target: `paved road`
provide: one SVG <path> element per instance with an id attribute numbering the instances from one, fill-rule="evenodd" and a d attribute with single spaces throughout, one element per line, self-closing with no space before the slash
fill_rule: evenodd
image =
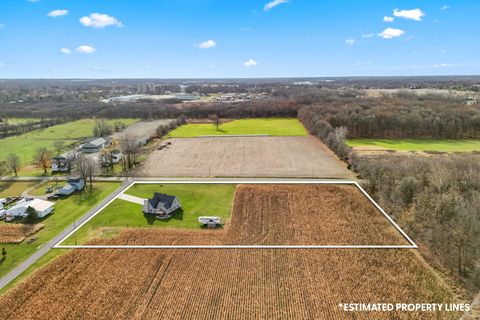
<path id="1" fill-rule="evenodd" d="M 131 179 L 125 180 L 121 187 L 116 190 L 106 198 L 79 219 L 65 229 L 53 239 L 46 243 L 41 247 L 33 254 L 24 261 L 10 272 L 0 279 L 0 289 L 7 285 L 48 252 L 55 245 L 60 241 L 77 226 L 82 223 L 91 216 L 96 213 L 99 209 L 116 196 L 122 192 L 131 184 L 132 180 Z"/>

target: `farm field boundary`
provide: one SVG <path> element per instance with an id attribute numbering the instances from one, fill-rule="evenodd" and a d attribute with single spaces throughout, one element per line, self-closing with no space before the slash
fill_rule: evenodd
<path id="1" fill-rule="evenodd" d="M 299 179 L 291 180 L 282 179 L 278 181 L 274 180 L 245 180 L 181 180 L 177 181 L 173 180 L 161 180 L 133 181 L 123 192 L 114 197 L 89 218 L 79 225 L 56 244 L 52 247 L 58 249 L 157 249 L 417 249 L 418 247 L 415 243 L 395 222 L 366 191 L 362 188 L 358 182 L 349 180 L 315 180 L 317 181 Z M 284 245 L 62 245 L 62 243 L 91 220 L 110 204 L 136 184 L 243 184 L 241 185 L 250 184 L 330 184 L 351 185 L 356 187 L 374 206 L 399 233 L 407 240 L 408 244 L 388 245 Z"/>

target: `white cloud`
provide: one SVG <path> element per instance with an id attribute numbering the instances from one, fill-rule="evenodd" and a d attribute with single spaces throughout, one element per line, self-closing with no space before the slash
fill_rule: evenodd
<path id="1" fill-rule="evenodd" d="M 345 42 L 346 44 L 351 45 L 355 44 L 355 39 L 346 39 Z"/>
<path id="2" fill-rule="evenodd" d="M 265 5 L 263 11 L 267 11 L 281 4 L 287 3 L 289 1 L 285 0 L 273 0 Z"/>
<path id="3" fill-rule="evenodd" d="M 362 38 L 372 38 L 374 35 L 374 33 L 369 33 L 365 34 L 362 34 Z"/>
<path id="4" fill-rule="evenodd" d="M 202 49 L 206 49 L 214 47 L 217 45 L 215 41 L 213 40 L 208 40 L 204 41 L 198 44 L 197 46 Z"/>
<path id="5" fill-rule="evenodd" d="M 451 64 L 448 64 L 443 63 L 439 64 L 434 64 L 433 67 L 436 68 L 452 67 L 455 65 Z"/>
<path id="6" fill-rule="evenodd" d="M 92 53 L 96 51 L 96 49 L 90 46 L 86 45 L 82 45 L 75 49 L 79 53 L 85 53 L 89 54 Z"/>
<path id="7" fill-rule="evenodd" d="M 389 16 L 384 16 L 383 19 L 384 22 L 388 22 L 389 23 L 394 21 L 394 18 Z"/>
<path id="8" fill-rule="evenodd" d="M 106 14 L 93 13 L 88 16 L 83 17 L 79 20 L 81 24 L 87 27 L 100 28 L 104 28 L 109 26 L 113 26 L 122 27 L 123 25 L 119 20 L 114 17 L 110 16 Z"/>
<path id="9" fill-rule="evenodd" d="M 61 48 L 60 50 L 60 54 L 61 53 L 65 55 L 67 55 L 71 54 L 71 50 L 67 48 Z"/>
<path id="10" fill-rule="evenodd" d="M 396 17 L 404 18 L 406 19 L 418 21 L 421 21 L 423 16 L 425 16 L 425 14 L 421 9 L 417 8 L 418 9 L 404 10 L 394 9 L 393 14 Z"/>
<path id="11" fill-rule="evenodd" d="M 54 10 L 48 13 L 47 16 L 51 17 L 55 17 L 64 16 L 68 15 L 68 10 L 64 9 L 56 9 L 58 10 Z"/>
<path id="12" fill-rule="evenodd" d="M 384 39 L 390 39 L 394 38 L 399 37 L 405 33 L 403 30 L 400 29 L 390 28 L 391 27 L 387 28 L 377 35 L 380 37 Z"/>
<path id="13" fill-rule="evenodd" d="M 246 67 L 253 67 L 258 65 L 258 64 L 255 60 L 251 59 L 250 59 L 242 64 Z"/>
<path id="14" fill-rule="evenodd" d="M 439 9 L 443 10 L 447 10 L 450 9 L 450 6 L 448 5 L 444 5 Z"/>

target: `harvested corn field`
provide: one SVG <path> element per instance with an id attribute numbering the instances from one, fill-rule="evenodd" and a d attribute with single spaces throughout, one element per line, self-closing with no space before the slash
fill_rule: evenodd
<path id="1" fill-rule="evenodd" d="M 237 186 L 231 222 L 227 232 L 227 244 L 310 245 L 409 245 L 409 243 L 393 225 L 386 218 L 361 192 L 355 185 L 316 184 L 294 185 L 250 185 L 246 184 Z"/>
<path id="2" fill-rule="evenodd" d="M 139 173 L 140 176 L 159 177 L 157 176 L 218 177 L 305 177 L 328 178 L 353 178 L 352 174 L 346 167 L 323 143 L 313 136 L 304 137 L 220 137 L 198 138 L 181 138 L 169 139 L 170 144 L 162 150 L 157 150 L 150 154 Z"/>
<path id="3" fill-rule="evenodd" d="M 43 228 L 45 226 L 42 224 L 24 224 L 0 223 L 0 243 L 19 243 L 25 240 L 29 236 L 34 234 Z"/>
<path id="4" fill-rule="evenodd" d="M 413 249 L 347 249 L 341 250 L 319 249 L 230 249 L 76 249 L 59 258 L 10 291 L 1 300 L 0 319 L 238 319 L 344 319 L 354 317 L 358 319 L 372 319 L 372 312 L 345 312 L 337 305 L 347 302 L 389 302 L 414 303 L 420 301 L 448 303 L 454 300 L 449 290 L 434 274 Z M 374 319 L 458 319 L 459 313 L 375 312 Z M 107 240 L 111 244 L 126 243 L 133 235 L 128 232 L 115 239 Z M 164 240 L 164 230 L 151 229 L 146 244 L 151 241 L 155 233 Z"/>
<path id="5" fill-rule="evenodd" d="M 276 319 L 372 319 L 372 312 L 344 312 L 339 303 L 415 303 L 419 301 L 445 303 L 458 302 L 449 288 L 423 260 L 415 250 L 405 249 L 173 249 L 76 249 L 60 257 L 40 270 L 1 298 L 0 319 L 7 319 Z M 404 243 L 401 236 L 353 185 L 248 185 L 237 185 L 231 222 L 222 230 L 192 230 L 144 228 L 113 229 L 117 237 L 96 239 L 91 245 L 215 245 L 227 243 L 303 243 Z M 375 319 L 458 319 L 458 313 L 425 312 L 375 312 Z"/>

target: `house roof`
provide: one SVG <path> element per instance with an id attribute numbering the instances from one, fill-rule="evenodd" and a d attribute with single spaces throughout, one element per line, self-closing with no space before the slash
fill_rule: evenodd
<path id="1" fill-rule="evenodd" d="M 90 141 L 87 140 L 85 144 L 82 146 L 93 147 L 98 147 L 107 142 L 105 139 L 100 137 Z"/>
<path id="2" fill-rule="evenodd" d="M 82 178 L 80 177 L 69 177 L 67 180 L 68 183 L 78 183 L 82 181 Z"/>
<path id="3" fill-rule="evenodd" d="M 62 190 L 67 191 L 73 189 L 74 189 L 76 188 L 72 185 L 68 183 L 66 185 L 62 187 Z"/>
<path id="4" fill-rule="evenodd" d="M 167 209 L 171 208 L 171 207 L 173 203 L 176 198 L 175 196 L 159 193 L 154 193 L 154 197 L 148 200 L 150 204 L 150 205 L 155 208 L 159 208 L 158 207 L 160 203 L 161 208 L 163 206 Z"/>
<path id="5" fill-rule="evenodd" d="M 28 201 L 24 201 L 14 206 L 9 209 L 10 210 L 22 207 L 25 208 L 31 207 L 35 209 L 37 211 L 43 211 L 55 205 L 55 203 L 36 198 L 33 199 Z"/>

